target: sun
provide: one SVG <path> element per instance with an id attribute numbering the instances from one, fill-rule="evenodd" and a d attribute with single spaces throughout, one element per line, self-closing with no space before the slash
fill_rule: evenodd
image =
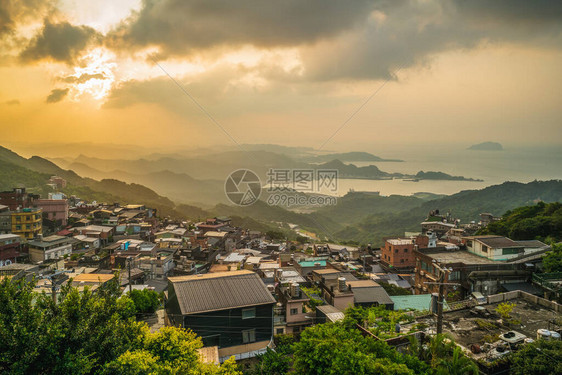
<path id="1" fill-rule="evenodd" d="M 78 66 L 74 67 L 74 73 L 65 79 L 72 83 L 71 89 L 69 95 L 71 99 L 78 100 L 85 96 L 89 96 L 96 100 L 103 100 L 109 93 L 115 80 L 114 70 L 116 66 L 114 54 L 102 48 L 96 48 L 80 59 Z"/>

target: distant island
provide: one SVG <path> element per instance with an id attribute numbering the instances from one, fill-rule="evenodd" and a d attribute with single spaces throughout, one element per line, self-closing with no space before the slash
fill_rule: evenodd
<path id="1" fill-rule="evenodd" d="M 468 150 L 473 150 L 492 151 L 502 151 L 503 149 L 502 145 L 500 143 L 494 142 L 484 142 L 482 143 L 476 144 L 469 147 Z"/>
<path id="2" fill-rule="evenodd" d="M 421 179 L 428 180 L 442 180 L 465 181 L 475 181 L 480 182 L 484 180 L 464 177 L 462 176 L 454 176 L 441 172 L 430 171 L 426 172 L 420 170 L 415 176 L 416 179 L 423 180 Z"/>
<path id="3" fill-rule="evenodd" d="M 443 172 L 429 171 L 428 172 L 420 171 L 415 175 L 396 173 L 392 173 L 384 172 L 374 165 L 359 167 L 353 164 L 346 164 L 339 160 L 331 160 L 333 161 L 317 165 L 317 168 L 321 169 L 338 170 L 338 178 L 359 179 L 379 180 L 398 179 L 403 179 L 406 181 L 410 181 L 417 182 L 421 180 L 442 180 L 465 181 L 483 181 L 478 179 L 469 178 L 461 176 L 453 176 Z"/>
<path id="4" fill-rule="evenodd" d="M 403 162 L 403 160 L 397 159 L 385 159 L 367 152 L 347 152 L 345 153 L 336 153 L 321 155 L 314 156 L 310 156 L 303 158 L 305 161 L 312 162 L 327 162 L 332 161 L 336 159 L 345 162 Z"/>

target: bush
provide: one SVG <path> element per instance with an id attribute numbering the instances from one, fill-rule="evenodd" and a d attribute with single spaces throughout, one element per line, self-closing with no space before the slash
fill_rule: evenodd
<path id="1" fill-rule="evenodd" d="M 159 294 L 153 290 L 145 289 L 143 290 L 133 290 L 128 293 L 129 298 L 133 301 L 135 308 L 137 314 L 148 313 L 154 313 L 160 305 L 161 301 Z"/>

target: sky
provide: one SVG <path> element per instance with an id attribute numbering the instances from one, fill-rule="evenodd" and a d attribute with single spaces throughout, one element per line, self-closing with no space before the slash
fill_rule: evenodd
<path id="1" fill-rule="evenodd" d="M 562 145 L 562 2 L 546 0 L 440 0 L 280 0 L 1 0 L 0 13 L 0 145 L 17 149 L 55 143 L 124 144 L 148 150 L 175 150 L 226 144 L 267 143 L 338 150 L 364 150 L 376 147 L 408 147 L 421 143 L 468 145 L 485 141 L 497 141 L 505 145 Z"/>

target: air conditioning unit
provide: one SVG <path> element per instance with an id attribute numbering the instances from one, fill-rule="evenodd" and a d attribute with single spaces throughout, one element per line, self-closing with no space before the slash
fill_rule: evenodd
<path id="1" fill-rule="evenodd" d="M 417 268 L 414 268 L 414 273 L 418 272 L 417 271 Z"/>

